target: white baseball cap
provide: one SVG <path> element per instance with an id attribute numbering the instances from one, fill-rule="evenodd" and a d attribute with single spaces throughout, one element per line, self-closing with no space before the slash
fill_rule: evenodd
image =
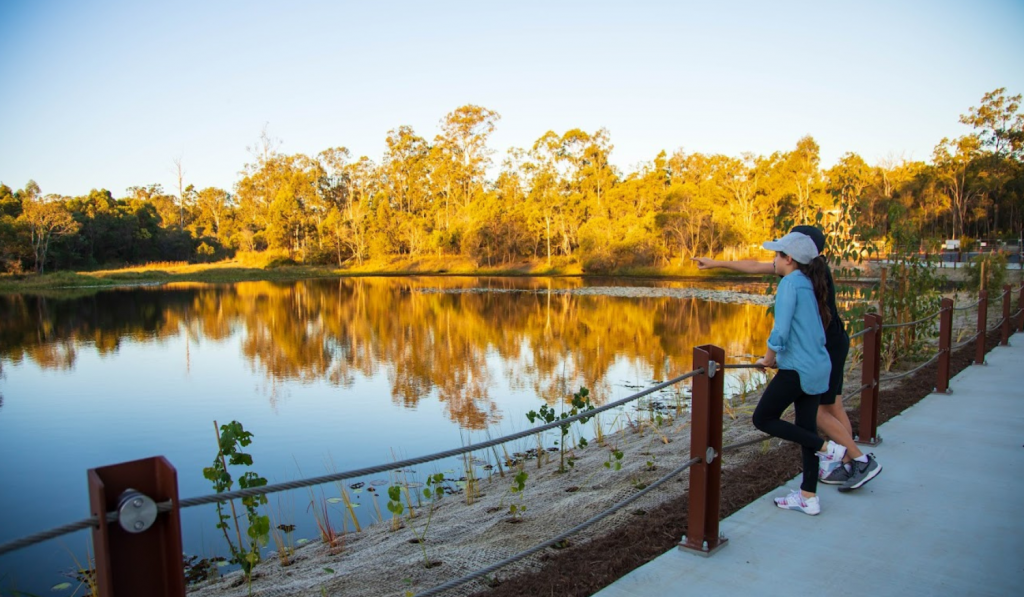
<path id="1" fill-rule="evenodd" d="M 781 238 L 774 241 L 768 241 L 763 244 L 763 248 L 772 251 L 782 252 L 791 257 L 800 264 L 808 264 L 819 255 L 817 248 L 813 240 L 808 235 L 798 232 L 790 232 Z"/>

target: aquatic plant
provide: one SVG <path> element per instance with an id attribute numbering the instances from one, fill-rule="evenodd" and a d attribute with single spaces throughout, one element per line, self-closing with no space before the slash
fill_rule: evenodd
<path id="1" fill-rule="evenodd" d="M 222 531 L 232 556 L 230 562 L 240 565 L 247 579 L 251 581 L 252 568 L 261 560 L 260 548 L 267 544 L 270 527 L 269 517 L 258 513 L 258 507 L 267 503 L 266 495 L 246 496 L 241 500 L 245 509 L 246 539 L 242 538 L 240 519 L 236 511 L 234 500 L 229 500 L 231 515 L 224 514 L 222 502 L 217 502 L 216 507 L 219 521 L 216 527 Z M 216 493 L 231 491 L 234 481 L 227 466 L 252 466 L 252 456 L 240 450 L 252 443 L 253 434 L 245 430 L 240 422 L 234 420 L 219 427 L 213 421 L 218 444 L 218 452 L 211 466 L 203 469 L 204 478 L 211 480 Z M 238 477 L 238 484 L 243 489 L 265 486 L 268 481 L 251 470 Z M 232 520 L 237 540 L 237 545 L 230 539 L 228 522 Z"/>

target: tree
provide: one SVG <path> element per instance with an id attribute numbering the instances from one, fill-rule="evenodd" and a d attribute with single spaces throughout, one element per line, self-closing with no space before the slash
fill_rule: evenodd
<path id="1" fill-rule="evenodd" d="M 933 162 L 945 193 L 950 203 L 952 217 L 952 238 L 964 237 L 966 217 L 979 190 L 975 160 L 979 155 L 981 143 L 976 135 L 966 135 L 954 140 L 943 138 L 933 151 Z"/>
<path id="2" fill-rule="evenodd" d="M 45 263 L 52 239 L 72 234 L 78 231 L 79 225 L 65 208 L 59 197 L 50 196 L 41 200 L 34 198 L 26 198 L 22 205 L 23 211 L 19 219 L 29 226 L 35 261 L 35 270 L 39 273 L 43 273 L 45 269 Z"/>

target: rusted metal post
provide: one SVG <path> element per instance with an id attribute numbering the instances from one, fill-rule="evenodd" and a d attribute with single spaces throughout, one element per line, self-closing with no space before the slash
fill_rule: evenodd
<path id="1" fill-rule="evenodd" d="M 93 532 L 98 597 L 146 596 L 151 597 L 185 597 L 185 590 L 176 471 L 164 457 L 155 457 L 87 470 L 91 513 L 99 518 L 99 526 Z M 157 515 L 157 503 L 172 501 L 172 510 Z M 108 522 L 105 515 L 111 511 L 119 511 L 119 521 Z"/>
<path id="2" fill-rule="evenodd" d="M 950 364 L 952 337 L 953 300 L 945 297 L 941 302 L 939 338 L 939 355 L 936 386 L 935 392 L 949 393 Z"/>
<path id="3" fill-rule="evenodd" d="M 1010 329 L 1011 287 L 1010 285 L 1004 285 L 1003 288 L 1002 314 L 1001 337 L 1000 345 L 1007 346 L 1009 342 Z"/>
<path id="4" fill-rule="evenodd" d="M 687 534 L 679 544 L 680 549 L 708 557 L 726 544 L 728 540 L 719 534 L 723 405 L 724 373 L 720 370 L 726 356 L 723 349 L 712 345 L 704 345 L 693 348 L 693 367 L 703 369 L 703 373 L 693 377 L 691 416 L 691 458 L 701 458 L 700 462 L 689 467 L 689 504 Z"/>
<path id="5" fill-rule="evenodd" d="M 853 439 L 859 444 L 877 446 L 882 440 L 877 434 L 879 402 L 879 376 L 881 360 L 882 336 L 882 316 L 874 313 L 869 313 L 864 316 L 864 327 L 873 329 L 873 331 L 864 335 L 862 371 L 862 385 L 858 433 Z"/>
<path id="6" fill-rule="evenodd" d="M 985 364 L 985 348 L 987 324 L 988 291 L 983 289 L 979 291 L 979 300 L 977 326 L 976 351 L 974 364 L 979 365 Z"/>

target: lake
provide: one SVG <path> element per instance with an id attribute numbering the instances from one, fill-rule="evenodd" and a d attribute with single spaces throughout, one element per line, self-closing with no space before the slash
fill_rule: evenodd
<path id="1" fill-rule="evenodd" d="M 101 290 L 70 289 L 59 297 L 0 295 L 0 543 L 88 517 L 86 469 L 158 455 L 166 456 L 176 468 L 181 498 L 213 493 L 202 472 L 218 454 L 213 424 L 239 420 L 253 435 L 253 470 L 275 483 L 422 455 L 530 428 L 525 414 L 545 403 L 555 405 L 584 385 L 599 406 L 690 370 L 693 346 L 714 343 L 731 356 L 761 354 L 771 326 L 766 283 L 586 278 L 370 277 L 284 283 L 250 282 L 227 285 L 179 284 Z M 15 590 L 51 595 L 70 595 L 76 584 L 61 573 L 86 560 L 89 532 L 83 531 L 0 557 L 0 593 Z M 226 553 L 212 505 L 182 510 L 185 553 L 207 557 Z M 295 537 L 313 540 L 317 535 L 308 489 L 270 496 L 269 510 L 276 523 L 296 524 Z M 361 490 L 351 496 L 363 525 L 377 516 Z M 437 468 L 457 478 L 465 472 L 455 459 L 420 471 L 419 478 Z M 316 500 L 338 497 L 340 491 L 333 485 L 315 489 Z M 687 383 L 662 395 L 688 395 Z M 727 386 L 736 391 L 745 381 L 731 376 Z M 335 525 L 341 527 L 342 505 L 337 504 Z M 65 591 L 50 591 L 60 582 L 72 583 Z"/>

